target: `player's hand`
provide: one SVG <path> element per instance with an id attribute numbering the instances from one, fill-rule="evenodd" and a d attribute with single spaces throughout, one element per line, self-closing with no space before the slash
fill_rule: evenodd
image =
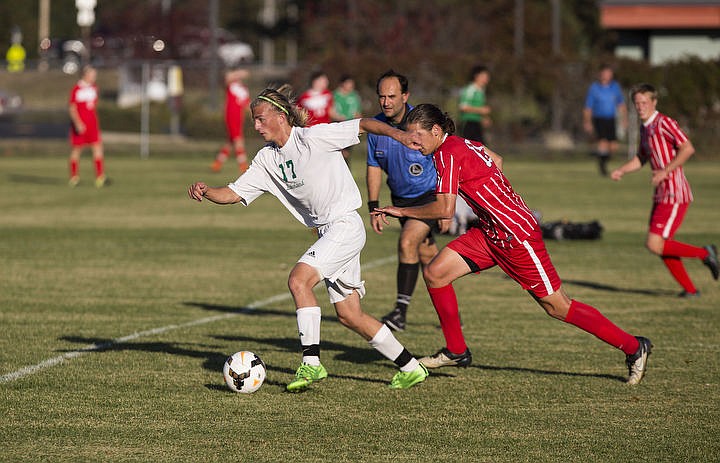
<path id="1" fill-rule="evenodd" d="M 389 216 L 399 218 L 404 217 L 402 210 L 402 208 L 391 206 L 387 206 L 380 208 L 375 208 L 374 212 L 371 213 L 371 215 L 378 216 L 386 224 L 390 224 L 386 217 Z"/>
<path id="2" fill-rule="evenodd" d="M 591 121 L 585 121 L 583 126 L 585 131 L 587 134 L 592 136 L 594 131 L 593 126 Z"/>
<path id="3" fill-rule="evenodd" d="M 77 134 L 83 134 L 85 133 L 87 128 L 85 124 L 83 122 L 79 121 L 75 124 L 75 130 Z"/>
<path id="4" fill-rule="evenodd" d="M 444 234 L 448 232 L 450 228 L 452 221 L 451 219 L 439 219 L 438 222 L 439 230 L 441 234 Z"/>
<path id="5" fill-rule="evenodd" d="M 665 180 L 668 176 L 667 170 L 661 169 L 653 171 L 652 184 L 653 186 L 657 186 Z"/>
<path id="6" fill-rule="evenodd" d="M 205 194 L 208 190 L 208 186 L 203 182 L 196 182 L 189 187 L 188 192 L 189 197 L 194 200 L 201 202 Z"/>
<path id="7" fill-rule="evenodd" d="M 413 142 L 412 140 L 412 136 L 408 133 L 403 131 L 399 131 L 399 133 L 397 137 L 397 140 L 405 146 L 412 149 L 416 149 L 418 148 L 418 144 Z"/>
<path id="8" fill-rule="evenodd" d="M 383 228 L 384 230 L 384 225 L 382 220 L 379 214 L 377 214 L 371 213 L 370 220 L 372 229 L 378 234 L 382 234 Z"/>
<path id="9" fill-rule="evenodd" d="M 611 172 L 611 179 L 615 181 L 618 181 L 623 177 L 624 173 L 622 170 L 618 169 L 615 170 Z"/>

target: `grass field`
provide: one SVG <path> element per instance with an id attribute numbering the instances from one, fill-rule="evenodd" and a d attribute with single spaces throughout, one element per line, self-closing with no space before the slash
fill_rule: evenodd
<path id="1" fill-rule="evenodd" d="M 456 282 L 467 340 L 475 356 L 471 368 L 438 370 L 423 385 L 395 392 L 386 387 L 396 368 L 338 322 L 322 288 L 317 288 L 324 315 L 322 357 L 330 377 L 299 396 L 283 392 L 300 361 L 294 310 L 286 285 L 288 270 L 314 239 L 272 197 L 262 197 L 249 207 L 192 203 L 186 196 L 187 184 L 200 179 L 219 185 L 231 180 L 232 168 L 219 175 L 208 173 L 211 149 L 181 147 L 158 150 L 143 162 L 132 149 L 108 147 L 107 171 L 112 185 L 99 191 L 92 187 L 88 153 L 80 168 L 85 182 L 73 190 L 66 185 L 66 145 L 10 146 L 7 140 L 0 147 L 0 462 L 48 461 L 402 461 L 701 462 L 720 460 L 720 288 L 700 261 L 686 264 L 703 297 L 684 301 L 662 264 L 643 247 L 651 194 L 648 171 L 627 177 L 619 185 L 597 175 L 593 161 L 580 155 L 559 161 L 536 161 L 506 153 L 505 172 L 532 207 L 541 211 L 545 220 L 600 221 L 605 229 L 602 241 L 548 242 L 549 250 L 571 296 L 596 306 L 626 330 L 652 338 L 655 346 L 646 380 L 636 388 L 625 386 L 624 355 L 582 331 L 548 318 L 522 290 L 494 269 Z M 687 169 L 697 198 L 677 238 L 695 244 L 720 243 L 720 162 L 692 162 Z M 380 317 L 393 304 L 397 225 L 380 237 L 370 232 L 363 257 L 366 286 L 365 311 Z M 410 310 L 408 330 L 397 336 L 412 352 L 424 356 L 442 346 L 442 333 L 421 280 Z M 226 356 L 241 349 L 257 352 L 269 367 L 265 385 L 251 396 L 230 393 L 220 374 Z M 352 167 L 363 192 L 363 162 L 358 156 Z"/>

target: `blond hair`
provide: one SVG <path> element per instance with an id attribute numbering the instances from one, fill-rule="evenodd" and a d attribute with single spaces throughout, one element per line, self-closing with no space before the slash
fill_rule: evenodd
<path id="1" fill-rule="evenodd" d="M 307 111 L 297 105 L 290 85 L 285 84 L 277 88 L 273 88 L 269 87 L 263 90 L 251 103 L 251 110 L 253 110 L 260 104 L 266 103 L 271 105 L 272 109 L 285 115 L 290 126 L 297 127 L 303 127 L 307 126 L 309 119 L 309 115 Z"/>

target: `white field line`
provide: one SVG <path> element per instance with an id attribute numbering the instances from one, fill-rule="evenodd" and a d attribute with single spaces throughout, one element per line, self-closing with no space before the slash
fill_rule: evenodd
<path id="1" fill-rule="evenodd" d="M 126 343 L 140 338 L 164 333 L 178 329 L 196 326 L 236 317 L 241 313 L 227 313 L 198 319 L 181 324 L 173 324 L 138 332 L 101 343 L 92 344 L 42 361 L 34 365 L 27 366 L 0 376 L 0 384 L 10 382 L 59 364 L 67 360 L 73 359 L 92 352 L 104 350 L 116 345 Z M 250 304 L 245 307 L 252 309 L 292 298 L 289 292 L 285 292 Z M 398 258 L 394 255 L 364 264 L 361 269 L 367 270 L 381 266 L 396 260 Z"/>

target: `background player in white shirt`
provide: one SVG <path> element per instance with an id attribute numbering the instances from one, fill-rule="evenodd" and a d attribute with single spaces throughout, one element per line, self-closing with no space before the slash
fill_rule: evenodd
<path id="1" fill-rule="evenodd" d="M 312 382 L 327 378 L 327 372 L 320 362 L 320 309 L 312 288 L 323 280 L 341 323 L 369 341 L 370 345 L 399 366 L 400 370 L 392 379 L 390 387 L 396 389 L 408 388 L 425 380 L 429 372 L 399 343 L 388 327 L 361 310 L 360 299 L 365 292 L 360 270 L 360 254 L 365 242 L 365 225 L 356 210 L 361 206 L 361 195 L 341 153 L 342 148 L 359 143 L 358 134 L 367 132 L 390 136 L 409 144 L 408 136 L 402 131 L 374 119 L 356 119 L 348 121 L 307 127 L 307 113 L 298 107 L 288 93 L 289 87 L 265 89 L 251 104 L 255 130 L 268 142 L 256 155 L 248 170 L 235 181 L 224 187 L 209 187 L 203 182 L 196 182 L 189 187 L 189 196 L 198 202 L 205 198 L 217 204 L 249 204 L 264 192 L 272 193 L 303 224 L 317 229 L 319 238 L 302 256 L 291 271 L 288 284 L 296 306 L 298 329 L 304 358 L 292 382 L 286 386 L 289 391 L 304 391 Z"/>

